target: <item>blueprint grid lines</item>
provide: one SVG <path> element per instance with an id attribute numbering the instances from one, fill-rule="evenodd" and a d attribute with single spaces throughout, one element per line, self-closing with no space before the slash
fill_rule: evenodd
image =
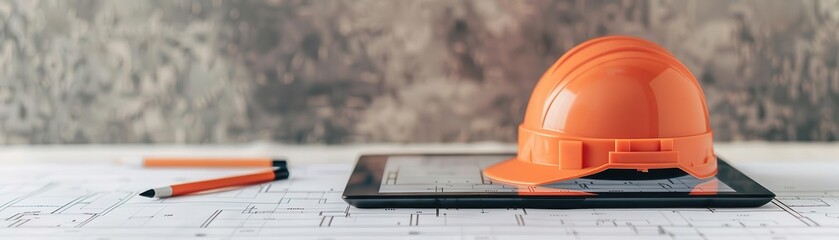
<path id="1" fill-rule="evenodd" d="M 161 200 L 134 197 L 138 192 L 146 188 L 178 181 L 203 178 L 234 173 L 220 170 L 182 171 L 155 171 L 112 166 L 69 168 L 77 174 L 56 174 L 49 168 L 12 167 L 0 169 L 0 173 L 27 171 L 31 176 L 0 180 L 0 239 L 64 237 L 83 239 L 102 239 L 160 237 L 179 239 L 197 238 L 208 239 L 275 239 L 279 236 L 295 239 L 386 239 L 403 238 L 450 239 L 513 239 L 563 236 L 580 239 L 610 239 L 633 236 L 654 239 L 732 239 L 755 238 L 783 239 L 788 237 L 829 238 L 839 234 L 839 190 L 813 191 L 799 189 L 778 192 L 778 197 L 769 204 L 755 209 L 706 208 L 694 209 L 576 209 L 572 210 L 511 208 L 507 209 L 357 209 L 342 202 L 341 191 L 352 167 L 348 165 L 301 165 L 294 168 L 293 181 L 281 181 L 229 190 Z"/>

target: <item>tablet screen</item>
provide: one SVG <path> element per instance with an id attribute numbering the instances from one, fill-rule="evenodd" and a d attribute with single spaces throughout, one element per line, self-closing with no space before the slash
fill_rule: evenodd
<path id="1" fill-rule="evenodd" d="M 435 194 L 454 193 L 511 194 L 524 195 L 528 194 L 549 195 L 587 195 L 599 193 L 636 193 L 655 192 L 688 193 L 692 195 L 711 194 L 736 191 L 723 182 L 715 178 L 699 179 L 687 174 L 655 179 L 599 179 L 595 177 L 574 179 L 533 187 L 527 187 L 503 184 L 494 181 L 482 175 L 482 169 L 509 158 L 509 156 L 497 155 L 452 156 L 448 155 L 397 155 L 387 157 L 379 188 L 379 193 L 422 193 Z"/>

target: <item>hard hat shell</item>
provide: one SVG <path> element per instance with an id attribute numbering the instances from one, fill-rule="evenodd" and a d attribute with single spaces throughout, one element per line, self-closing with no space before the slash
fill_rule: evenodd
<path id="1" fill-rule="evenodd" d="M 622 36 L 609 36 L 589 40 L 571 49 L 547 70 L 533 90 L 523 122 L 519 127 L 517 157 L 494 165 L 484 170 L 485 175 L 495 180 L 515 184 L 536 185 L 586 176 L 611 168 L 647 170 L 665 168 L 679 168 L 700 179 L 716 175 L 717 165 L 706 102 L 700 85 L 691 72 L 665 49 L 653 43 L 639 38 Z"/>

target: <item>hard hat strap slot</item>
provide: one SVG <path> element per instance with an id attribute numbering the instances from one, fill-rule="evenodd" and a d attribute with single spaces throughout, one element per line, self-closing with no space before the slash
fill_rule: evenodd
<path id="1" fill-rule="evenodd" d="M 561 140 L 558 142 L 559 146 L 559 168 L 564 169 L 582 169 L 583 165 L 582 146 L 582 142 L 578 141 L 573 141 Z"/>
<path id="2" fill-rule="evenodd" d="M 673 151 L 673 139 L 619 139 L 615 141 L 615 152 L 648 152 L 669 151 Z"/>
<path id="3" fill-rule="evenodd" d="M 673 139 L 617 139 L 615 142 L 615 151 L 609 153 L 609 163 L 615 163 L 677 163 L 679 159 L 678 151 L 673 151 Z"/>
<path id="4" fill-rule="evenodd" d="M 677 151 L 667 151 L 663 152 L 609 152 L 609 159 L 610 163 L 621 164 L 625 164 L 629 163 L 638 164 L 661 163 L 677 163 L 679 155 Z"/>

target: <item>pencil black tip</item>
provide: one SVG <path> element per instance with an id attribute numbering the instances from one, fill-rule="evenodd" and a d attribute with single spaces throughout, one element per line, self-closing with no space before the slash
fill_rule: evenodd
<path id="1" fill-rule="evenodd" d="M 150 189 L 148 190 L 143 192 L 138 195 L 142 196 L 151 198 L 154 197 L 155 193 L 154 189 Z"/>

